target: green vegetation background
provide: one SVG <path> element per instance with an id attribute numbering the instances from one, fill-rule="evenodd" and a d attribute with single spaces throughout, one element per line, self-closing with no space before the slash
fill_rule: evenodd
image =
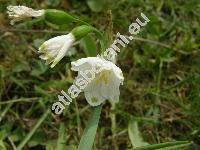
<path id="1" fill-rule="evenodd" d="M 114 39 L 117 32 L 127 35 L 128 31 L 128 26 L 143 12 L 151 21 L 142 29 L 141 33 L 126 48 L 122 49 L 119 55 L 117 64 L 122 69 L 125 79 L 124 85 L 120 87 L 121 91 L 120 100 L 115 111 L 117 128 L 115 137 L 117 141 L 117 147 L 122 150 L 132 148 L 128 132 L 128 124 L 131 119 L 136 120 L 144 140 L 151 144 L 166 142 L 176 140 L 184 140 L 193 141 L 193 149 L 199 149 L 200 139 L 200 23 L 200 1 L 196 0 L 109 0 L 104 1 L 99 0 L 10 0 L 0 0 L 0 147 L 3 148 L 11 149 L 20 143 L 27 135 L 31 131 L 33 131 L 33 137 L 29 140 L 24 148 L 26 150 L 31 149 L 45 149 L 49 150 L 54 149 L 58 139 L 62 139 L 66 149 L 74 149 L 78 144 L 90 114 L 91 110 L 82 94 L 67 107 L 61 116 L 50 115 L 44 119 L 39 129 L 33 130 L 34 125 L 42 118 L 45 111 L 51 108 L 52 103 L 57 102 L 57 95 L 62 90 L 66 91 L 73 81 L 75 75 L 70 69 L 70 62 L 83 57 L 87 57 L 87 46 L 91 44 L 89 40 L 83 40 L 72 48 L 71 52 L 53 69 L 45 65 L 38 57 L 37 49 L 42 42 L 57 35 L 60 35 L 71 30 L 72 24 L 65 25 L 60 27 L 40 21 L 21 22 L 13 26 L 9 25 L 9 20 L 6 13 L 6 7 L 9 5 L 25 5 L 34 9 L 51 8 L 60 9 L 78 17 L 93 25 L 102 31 L 110 42 Z M 112 142 L 110 114 L 110 104 L 106 103 L 103 107 L 98 130 L 94 146 L 94 149 L 100 149 L 104 150 L 111 149 L 116 146 Z M 91 41 L 97 45 L 96 38 Z M 97 46 L 95 53 L 100 52 Z M 59 134 L 59 127 L 61 132 L 66 134 Z"/>

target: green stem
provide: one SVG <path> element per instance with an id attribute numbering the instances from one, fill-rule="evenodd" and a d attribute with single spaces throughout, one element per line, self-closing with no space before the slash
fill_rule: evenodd
<path id="1" fill-rule="evenodd" d="M 93 145 L 96 133 L 98 126 L 98 124 L 102 108 L 102 105 L 101 105 L 99 106 L 98 106 L 94 108 L 87 125 L 84 131 L 79 144 L 78 149 L 79 150 L 91 150 Z"/>
<path id="2" fill-rule="evenodd" d="M 38 121 L 31 131 L 30 131 L 22 141 L 17 147 L 17 150 L 21 150 L 30 139 L 33 135 L 35 132 L 39 127 L 45 119 L 46 119 L 50 112 L 50 109 L 47 109 L 46 111 Z"/>
<path id="3" fill-rule="evenodd" d="M 78 19 L 77 20 L 77 21 L 84 25 L 91 26 L 89 27 L 93 28 L 93 30 L 100 41 L 101 51 L 102 52 L 104 52 L 106 48 L 106 44 L 103 34 L 97 29 L 86 22 L 82 20 Z"/>

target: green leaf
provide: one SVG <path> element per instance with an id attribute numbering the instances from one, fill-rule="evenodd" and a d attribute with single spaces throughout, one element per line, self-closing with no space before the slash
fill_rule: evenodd
<path id="1" fill-rule="evenodd" d="M 58 137 L 56 150 L 65 150 L 66 142 L 67 138 L 66 140 L 66 133 L 64 123 L 61 123 L 60 126 L 59 133 L 59 137 Z"/>
<path id="2" fill-rule="evenodd" d="M 17 150 L 22 150 L 22 149 L 27 143 L 36 131 L 48 116 L 50 113 L 50 109 L 47 109 L 46 111 L 40 118 L 35 125 L 25 137 L 20 143 L 17 147 Z"/>
<path id="3" fill-rule="evenodd" d="M 30 140 L 29 139 L 28 146 L 29 148 L 39 146 L 37 145 L 42 145 L 45 141 L 45 136 L 44 132 L 40 131 L 39 131 L 35 132 L 35 133 Z"/>
<path id="4" fill-rule="evenodd" d="M 140 133 L 139 128 L 138 130 L 138 125 L 137 121 L 131 120 L 128 126 L 128 131 L 129 137 L 131 141 L 133 148 L 139 147 L 142 146 L 148 145 L 148 143 L 144 142 Z"/>
<path id="5" fill-rule="evenodd" d="M 47 143 L 45 145 L 45 149 L 48 150 L 55 150 L 56 144 L 56 140 L 51 140 L 47 141 Z"/>
<path id="6" fill-rule="evenodd" d="M 21 63 L 17 62 L 14 64 L 14 67 L 12 71 L 18 73 L 24 71 L 30 71 L 30 67 L 29 67 L 28 63 L 24 63 L 20 62 Z"/>
<path id="7" fill-rule="evenodd" d="M 95 12 L 99 12 L 103 9 L 105 2 L 104 4 L 104 0 L 87 0 L 87 3 L 90 9 Z"/>
<path id="8" fill-rule="evenodd" d="M 46 0 L 47 4 L 54 7 L 58 6 L 60 4 L 61 0 Z"/>
<path id="9" fill-rule="evenodd" d="M 45 143 L 45 150 L 57 150 L 59 149 L 56 149 L 57 143 L 58 142 L 55 138 L 54 140 L 50 140 Z M 65 145 L 64 148 L 64 150 L 77 150 L 77 147 L 74 145 Z"/>
<path id="10" fill-rule="evenodd" d="M 1 139 L 0 142 L 0 150 L 7 150 L 7 148 L 5 146 L 3 141 Z"/>
<path id="11" fill-rule="evenodd" d="M 34 68 L 31 72 L 30 74 L 33 76 L 39 76 L 44 73 L 45 73 L 45 71 L 49 68 L 47 66 L 40 61 L 35 62 L 37 63 L 35 68 L 34 66 Z"/>
<path id="12" fill-rule="evenodd" d="M 81 41 L 81 46 L 83 47 L 85 54 L 86 52 L 87 57 L 96 56 L 97 54 L 97 50 L 95 40 L 89 35 L 85 36 Z"/>
<path id="13" fill-rule="evenodd" d="M 95 108 L 94 106 L 93 111 L 88 122 L 83 134 L 81 138 L 81 140 L 78 147 L 78 150 L 91 150 L 92 148 L 96 133 L 97 129 L 100 116 L 102 107 L 102 105 L 96 107 Z"/>
<path id="14" fill-rule="evenodd" d="M 190 145 L 192 143 L 188 141 L 176 141 L 174 142 L 169 142 L 157 144 L 150 145 L 146 146 L 138 147 L 139 148 L 134 148 L 134 150 L 178 150 L 178 148 L 182 148 Z"/>
<path id="15" fill-rule="evenodd" d="M 185 143 L 187 144 L 182 144 L 168 147 L 164 148 L 157 149 L 160 150 L 188 150 L 188 147 L 188 146 L 192 144 L 190 143 Z M 185 149 L 186 147 L 187 149 Z"/>
<path id="16" fill-rule="evenodd" d="M 28 81 L 19 79 L 14 77 L 15 76 L 10 76 L 10 80 L 12 81 L 17 85 L 23 89 L 26 90 L 25 88 L 25 84 L 29 82 Z"/>

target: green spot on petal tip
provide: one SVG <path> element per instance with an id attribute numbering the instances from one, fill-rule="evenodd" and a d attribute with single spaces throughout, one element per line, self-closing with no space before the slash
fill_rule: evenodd
<path id="1" fill-rule="evenodd" d="M 45 47 L 45 45 L 43 43 L 39 48 L 39 52 L 40 52 L 44 51 Z"/>
<path id="2" fill-rule="evenodd" d="M 94 96 L 91 100 L 93 104 L 94 103 L 98 102 L 98 101 Z"/>
<path id="3" fill-rule="evenodd" d="M 60 61 L 54 61 L 50 67 L 52 68 Z"/>

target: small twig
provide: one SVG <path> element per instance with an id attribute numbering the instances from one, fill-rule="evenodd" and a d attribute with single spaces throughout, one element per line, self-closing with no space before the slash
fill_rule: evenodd
<path id="1" fill-rule="evenodd" d="M 43 33 L 58 34 L 66 34 L 69 33 L 65 31 L 61 31 L 47 30 L 40 30 L 26 29 L 22 29 L 12 28 L 10 29 L 0 29 L 1 32 L 18 32 L 33 33 Z"/>
<path id="2" fill-rule="evenodd" d="M 116 127 L 117 129 L 116 120 L 116 116 L 115 111 L 114 113 L 116 107 L 116 103 L 115 102 L 111 102 L 111 109 L 110 114 L 111 124 L 112 140 L 113 149 L 116 150 L 118 150 L 119 149 L 117 144 L 116 137 L 114 136 L 116 133 Z M 110 10 L 108 10 L 108 25 L 107 30 L 108 38 L 107 36 L 108 40 L 108 43 L 111 44 L 112 44 L 113 40 L 113 20 L 112 11 Z"/>
<path id="3" fill-rule="evenodd" d="M 150 43 L 156 45 L 160 45 L 158 46 L 164 47 L 169 49 L 173 49 L 172 50 L 180 53 L 183 54 L 187 55 L 191 53 L 195 53 L 200 52 L 200 50 L 193 50 L 193 51 L 189 53 L 190 52 L 185 52 L 185 51 L 174 48 L 172 48 L 172 46 L 165 44 L 164 44 L 160 42 L 148 39 L 141 38 L 137 37 L 133 37 L 133 39 L 138 41 Z M 129 37 L 127 36 L 126 36 L 127 38 Z"/>
<path id="4" fill-rule="evenodd" d="M 12 103 L 21 102 L 31 102 L 35 100 L 39 99 L 39 97 L 36 97 L 32 98 L 22 98 L 13 100 L 3 101 L 0 102 L 0 105 Z"/>
<path id="5" fill-rule="evenodd" d="M 160 93 L 160 89 L 162 76 L 163 60 L 161 58 L 160 61 L 158 74 L 157 81 L 156 93 L 159 94 Z M 160 104 L 160 97 L 158 96 L 156 96 L 155 104 L 157 105 Z"/>
<path id="6" fill-rule="evenodd" d="M 118 147 L 115 135 L 116 135 L 116 127 L 117 129 L 116 122 L 116 116 L 114 110 L 115 112 L 116 107 L 116 103 L 112 103 L 111 101 L 111 113 L 110 111 L 111 125 L 112 137 L 113 147 L 114 145 L 114 150 L 118 150 Z"/>
<path id="7" fill-rule="evenodd" d="M 81 124 L 80 118 L 80 114 L 77 102 L 76 100 L 74 101 L 75 105 L 76 116 L 77 124 L 77 132 L 79 137 L 81 134 L 81 126 L 80 122 Z"/>
<path id="8" fill-rule="evenodd" d="M 90 108 L 92 106 L 88 105 L 86 106 L 80 110 L 79 111 L 79 115 L 80 115 Z M 69 116 L 72 117 L 72 118 L 77 115 L 76 112 L 71 115 Z"/>
<path id="9" fill-rule="evenodd" d="M 118 137 L 122 135 L 127 133 L 128 130 L 126 129 L 120 132 L 115 134 L 114 137 Z"/>
<path id="10" fill-rule="evenodd" d="M 8 137 L 8 139 L 10 142 L 13 149 L 13 150 L 17 150 L 17 149 L 14 143 L 10 137 Z"/>
<path id="11" fill-rule="evenodd" d="M 146 42 L 157 45 L 167 48 L 171 48 L 172 47 L 166 44 L 160 43 L 160 42 L 147 39 L 137 37 L 133 37 L 134 40 L 143 41 L 141 42 Z"/>

